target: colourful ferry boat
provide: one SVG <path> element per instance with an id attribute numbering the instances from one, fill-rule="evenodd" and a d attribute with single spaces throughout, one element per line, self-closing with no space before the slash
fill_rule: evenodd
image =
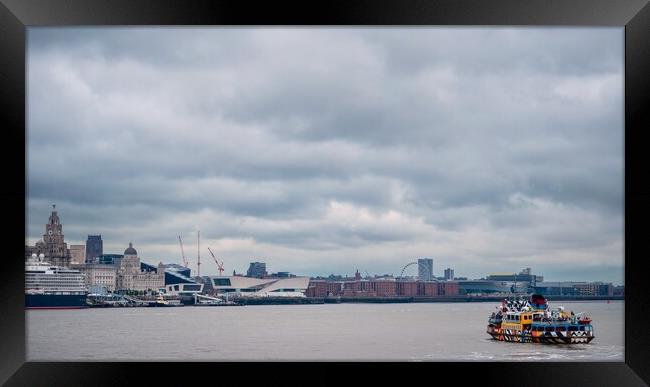
<path id="1" fill-rule="evenodd" d="M 561 305 L 556 309 L 549 308 L 547 301 L 542 295 L 533 295 L 528 299 L 505 299 L 488 320 L 487 332 L 494 340 L 525 343 L 562 344 L 589 343 L 595 338 L 591 319 L 582 313 L 576 314 L 572 311 L 566 312 Z"/>

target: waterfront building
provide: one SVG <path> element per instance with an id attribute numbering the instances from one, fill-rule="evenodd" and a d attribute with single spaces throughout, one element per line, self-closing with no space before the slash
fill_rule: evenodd
<path id="1" fill-rule="evenodd" d="M 582 284 L 578 285 L 579 293 L 580 295 L 597 296 L 613 296 L 614 292 L 614 287 L 612 283 L 594 282 L 588 282 L 590 283 Z"/>
<path id="2" fill-rule="evenodd" d="M 412 297 L 418 295 L 418 282 L 409 280 L 405 281 L 401 280 L 396 282 L 396 292 L 398 296 L 403 296 Z"/>
<path id="3" fill-rule="evenodd" d="M 456 296 L 460 294 L 460 287 L 458 282 L 446 281 L 444 282 L 438 282 L 438 295 L 441 296 Z"/>
<path id="4" fill-rule="evenodd" d="M 394 278 L 379 278 L 373 281 L 376 293 L 378 297 L 391 297 L 396 295 L 396 282 Z"/>
<path id="5" fill-rule="evenodd" d="M 491 274 L 487 276 L 486 280 L 511 282 L 516 283 L 516 287 L 525 287 L 527 292 L 531 292 L 535 287 L 537 282 L 542 282 L 544 277 L 532 274 L 530 268 L 524 268 L 521 272 L 517 273 L 503 273 Z"/>
<path id="6" fill-rule="evenodd" d="M 117 289 L 135 290 L 138 291 L 157 290 L 164 287 L 165 272 L 165 268 L 161 261 L 155 272 L 147 271 L 142 271 L 141 266 L 140 259 L 131 242 L 128 247 L 125 251 L 123 256 L 117 269 Z"/>
<path id="7" fill-rule="evenodd" d="M 182 303 L 187 304 L 193 304 L 195 301 L 195 297 L 205 293 L 212 294 L 212 289 L 207 289 L 206 286 L 207 281 L 203 281 L 203 277 L 190 277 L 190 269 L 186 267 L 173 263 L 169 264 L 160 263 L 156 266 L 142 262 L 140 262 L 140 272 L 154 274 L 164 272 L 164 286 L 155 290 L 167 295 L 179 296 Z"/>
<path id="8" fill-rule="evenodd" d="M 75 265 L 85 263 L 85 245 L 70 245 L 69 249 L 71 258 L 70 264 Z"/>
<path id="9" fill-rule="evenodd" d="M 42 239 L 33 246 L 26 246 L 25 253 L 25 258 L 29 258 L 34 254 L 38 255 L 43 254 L 46 261 L 53 265 L 63 267 L 69 267 L 71 259 L 70 252 L 64 240 L 64 235 L 58 214 L 53 204 L 53 210 L 45 227 L 45 233 Z"/>
<path id="10" fill-rule="evenodd" d="M 310 280 L 306 294 L 309 297 L 318 297 L 339 296 L 342 292 L 343 281 L 336 281 L 321 279 L 316 280 Z"/>
<path id="11" fill-rule="evenodd" d="M 412 297 L 420 297 L 425 296 L 429 297 L 442 296 L 455 296 L 459 294 L 458 283 L 453 282 L 425 281 L 396 281 L 396 285 L 397 289 L 396 294 L 397 296 Z"/>
<path id="12" fill-rule="evenodd" d="M 598 295 L 602 295 L 613 296 L 615 287 L 612 283 L 595 282 L 591 284 L 589 289 L 593 291 L 593 294 Z"/>
<path id="13" fill-rule="evenodd" d="M 578 282 L 564 281 L 562 282 L 538 282 L 535 288 L 535 292 L 547 296 L 559 295 L 568 296 L 610 296 L 614 295 L 614 287 L 611 283 L 595 282 Z"/>
<path id="14" fill-rule="evenodd" d="M 140 265 L 141 272 L 157 273 L 160 269 L 164 272 L 164 284 L 166 288 L 170 285 L 185 284 L 191 285 L 192 284 L 202 284 L 206 282 L 202 279 L 205 277 L 190 277 L 190 270 L 192 269 L 174 263 L 168 264 L 160 264 L 156 266 L 141 262 Z M 196 289 L 196 287 L 188 287 L 189 290 L 191 288 Z"/>
<path id="15" fill-rule="evenodd" d="M 98 263 L 98 259 L 103 253 L 103 242 L 100 235 L 88 235 L 86 243 L 86 253 L 85 255 L 86 259 L 86 263 Z"/>
<path id="16" fill-rule="evenodd" d="M 513 292 L 514 282 L 486 280 L 458 280 L 459 288 L 459 293 L 465 295 L 471 295 L 469 294 L 477 295 L 500 294 L 509 294 Z"/>
<path id="17" fill-rule="evenodd" d="M 352 279 L 347 277 L 342 281 L 340 281 L 340 285 L 341 291 L 335 295 L 340 296 L 359 296 L 363 297 L 372 296 L 376 296 L 376 291 L 374 287 L 372 282 L 368 280 L 362 280 L 359 274 L 357 276 L 358 270 Z"/>
<path id="18" fill-rule="evenodd" d="M 425 281 L 430 281 L 435 279 L 433 275 L 433 260 L 430 258 L 422 258 L 418 260 L 418 279 Z"/>
<path id="19" fill-rule="evenodd" d="M 266 263 L 262 262 L 251 262 L 247 271 L 246 277 L 264 278 L 267 274 L 266 267 Z"/>
<path id="20" fill-rule="evenodd" d="M 450 268 L 448 268 L 444 270 L 444 279 L 447 280 L 453 280 L 454 278 L 454 270 Z"/>
<path id="21" fill-rule="evenodd" d="M 351 281 L 344 281 L 341 283 L 342 291 L 337 295 L 350 296 L 355 295 L 355 283 Z"/>
<path id="22" fill-rule="evenodd" d="M 111 292 L 116 290 L 117 280 L 117 270 L 114 265 L 98 264 L 79 264 L 77 265 L 72 265 L 73 268 L 78 270 L 85 275 L 85 281 L 86 287 L 90 288 L 94 286 L 99 286 L 104 287 Z"/>
<path id="23" fill-rule="evenodd" d="M 141 270 L 144 272 L 157 272 L 161 269 L 164 273 L 164 286 L 163 293 L 171 295 L 176 295 L 189 300 L 194 298 L 192 296 L 204 293 L 205 289 L 205 282 L 202 277 L 190 277 L 191 269 L 177 264 L 160 264 L 157 266 L 150 265 L 145 263 L 141 263 Z"/>
<path id="24" fill-rule="evenodd" d="M 203 293 L 204 284 L 200 283 L 178 283 L 176 284 L 167 284 L 162 290 L 164 294 L 186 297 L 191 297 L 195 295 L 198 295 Z"/>
<path id="25" fill-rule="evenodd" d="M 177 264 L 171 263 L 173 264 L 165 264 L 163 265 L 165 269 L 165 273 L 170 273 L 171 277 L 165 279 L 165 284 L 182 282 L 181 279 L 186 281 L 195 282 L 191 277 L 191 269 L 187 267 Z"/>
<path id="26" fill-rule="evenodd" d="M 342 281 L 342 287 L 341 285 L 342 292 L 336 295 L 347 296 L 391 297 L 397 295 L 397 284 L 395 278 L 385 279 L 374 279 L 370 280 L 364 279 L 356 278 L 353 280 Z"/>
<path id="27" fill-rule="evenodd" d="M 406 297 L 417 297 L 450 296 L 459 295 L 459 286 L 458 282 L 446 281 L 442 282 L 434 281 L 425 281 L 401 279 L 397 279 L 389 277 L 383 277 L 371 279 L 358 279 L 335 281 L 324 279 L 315 279 L 310 281 L 306 293 L 307 297 L 325 297 L 332 296 L 355 297 L 393 297 L 397 296 Z"/>
<path id="28" fill-rule="evenodd" d="M 436 281 L 418 281 L 417 286 L 418 286 L 417 295 L 420 296 L 439 296 L 439 291 L 440 283 Z M 452 291 L 450 290 L 447 292 L 451 295 Z"/>
<path id="29" fill-rule="evenodd" d="M 227 295 L 241 297 L 304 297 L 309 284 L 309 277 L 273 278 L 258 278 L 239 276 L 209 276 L 201 278 L 207 278 L 211 283 L 211 288 L 215 295 L 222 296 Z"/>
<path id="30" fill-rule="evenodd" d="M 625 289 L 623 285 L 617 285 L 619 286 L 614 286 L 613 291 L 613 295 L 618 296 L 624 296 L 625 294 Z"/>

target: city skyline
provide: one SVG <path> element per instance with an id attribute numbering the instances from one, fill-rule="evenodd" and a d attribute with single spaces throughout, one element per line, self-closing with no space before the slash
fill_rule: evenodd
<path id="1" fill-rule="evenodd" d="M 623 29 L 617 28 L 38 28 L 28 29 L 27 244 L 41 238 L 52 203 L 57 204 L 67 245 L 84 243 L 89 234 L 102 234 L 105 253 L 121 253 L 131 240 L 143 257 L 182 264 L 177 236 L 182 235 L 186 255 L 196 266 L 196 232 L 201 231 L 201 273 L 217 273 L 207 246 L 223 261 L 227 273 L 245 271 L 251 261 L 265 261 L 269 270 L 311 275 L 347 274 L 355 271 L 398 274 L 406 262 L 432 257 L 435 277 L 451 267 L 457 276 L 472 278 L 530 267 L 548 280 L 623 281 Z"/>
<path id="2" fill-rule="evenodd" d="M 423 257 L 417 257 L 417 263 L 415 260 L 404 265 L 399 273 L 392 272 L 386 273 L 369 273 L 368 270 L 364 270 L 364 276 L 361 278 L 380 278 L 385 276 L 389 276 L 398 278 L 403 275 L 403 278 L 415 278 L 422 279 L 422 276 L 420 272 L 420 261 L 431 261 L 431 258 Z M 459 276 L 458 278 L 473 280 L 481 280 L 486 279 L 491 275 L 511 275 L 524 274 L 524 271 L 528 271 L 528 274 L 534 274 L 538 276 L 544 277 L 542 273 L 531 271 L 531 268 L 524 268 L 520 271 L 516 270 L 511 271 L 500 271 L 496 270 L 482 275 L 478 277 L 469 278 L 465 276 Z M 350 273 L 335 273 L 333 272 L 328 275 L 318 274 L 302 273 L 299 275 L 308 276 L 314 278 L 324 278 L 333 276 L 336 277 L 353 278 L 358 274 L 360 274 L 357 267 L 355 275 L 350 275 Z M 102 243 L 101 235 L 88 235 L 88 239 L 85 244 L 76 245 L 66 242 L 67 247 L 71 250 L 73 246 L 78 247 L 83 247 L 87 252 L 88 248 L 88 241 L 92 238 L 98 239 Z M 197 275 L 198 267 L 197 260 L 193 260 L 186 255 L 185 258 L 187 259 L 188 263 L 187 267 L 192 271 L 192 275 Z M 241 270 L 236 274 L 250 276 L 251 268 L 256 264 L 261 264 L 265 269 L 266 265 L 266 262 L 249 262 L 248 270 Z M 450 278 L 446 278 L 448 269 L 454 274 L 454 268 L 445 268 L 443 272 L 444 275 L 437 275 L 434 271 L 432 279 L 436 278 L 441 279 L 443 278 L 447 280 L 456 279 L 456 275 Z M 150 264 L 153 262 L 162 262 L 160 259 L 153 257 L 149 257 L 148 261 L 146 257 L 142 262 L 146 261 Z M 269 275 L 281 272 L 289 273 L 288 268 L 275 270 L 275 273 L 268 271 Z M 425 262 L 424 271 L 432 270 L 434 266 Z M 103 252 L 104 255 L 123 255 L 118 251 L 114 252 Z M 405 270 L 410 266 L 417 268 L 417 272 L 413 273 Z M 125 251 L 132 248 L 132 242 L 128 242 L 128 247 Z M 584 282 L 603 282 L 596 280 L 590 280 L 588 281 L 581 281 Z M 624 285 L 624 282 L 618 283 L 614 282 L 613 285 Z M 214 273 L 204 273 L 204 275 L 217 275 Z M 558 282 L 552 279 L 549 281 L 548 279 L 544 282 Z M 165 263 L 171 263 L 180 264 L 172 260 L 172 262 L 164 262 Z M 53 216 L 55 209 L 55 205 L 53 205 Z M 575 282 L 577 281 L 569 280 L 566 282 Z M 238 270 L 234 269 L 233 275 Z M 428 277 L 423 280 L 430 280 Z M 85 263 L 89 263 L 87 259 Z M 200 263 L 203 265 L 205 261 Z M 29 246 L 29 241 L 26 242 Z M 44 238 L 39 239 L 43 240 Z M 39 240 L 34 241 L 38 242 Z"/>

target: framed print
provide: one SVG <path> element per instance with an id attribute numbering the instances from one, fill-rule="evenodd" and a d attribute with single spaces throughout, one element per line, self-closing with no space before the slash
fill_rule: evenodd
<path id="1" fill-rule="evenodd" d="M 452 381 L 484 384 L 645 385 L 650 379 L 646 364 L 649 337 L 643 323 L 649 295 L 644 286 L 642 237 L 650 192 L 646 177 L 648 67 L 649 8 L 647 1 L 607 2 L 477 1 L 306 3 L 51 1 L 3 1 L 0 7 L 3 115 L 7 124 L 5 161 L 12 173 L 4 191 L 11 245 L 2 292 L 4 356 L 0 376 L 9 385 L 131 384 L 133 375 L 146 374 L 152 383 L 185 383 L 231 376 L 290 383 L 295 367 L 313 377 L 315 383 L 403 380 L 400 375 L 452 375 Z"/>

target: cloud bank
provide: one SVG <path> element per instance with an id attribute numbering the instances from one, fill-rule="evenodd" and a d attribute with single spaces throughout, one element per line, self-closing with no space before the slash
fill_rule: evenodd
<path id="1" fill-rule="evenodd" d="M 189 259 L 196 264 L 196 231 L 201 230 L 202 274 L 217 272 L 206 248 L 210 246 L 225 262 L 226 271 L 244 271 L 252 260 L 266 261 L 269 270 L 309 275 L 362 272 L 398 274 L 405 264 L 420 257 L 433 257 L 436 276 L 449 266 L 459 275 L 477 279 L 493 272 L 512 272 L 527 267 L 551 280 L 599 280 L 623 283 L 623 28 L 40 28 L 28 30 L 27 243 L 33 243 L 42 235 L 52 203 L 56 202 L 68 244 L 84 243 L 87 234 L 102 234 L 106 252 L 121 253 L 132 240 L 144 261 L 181 262 L 177 236 L 182 234 Z"/>

